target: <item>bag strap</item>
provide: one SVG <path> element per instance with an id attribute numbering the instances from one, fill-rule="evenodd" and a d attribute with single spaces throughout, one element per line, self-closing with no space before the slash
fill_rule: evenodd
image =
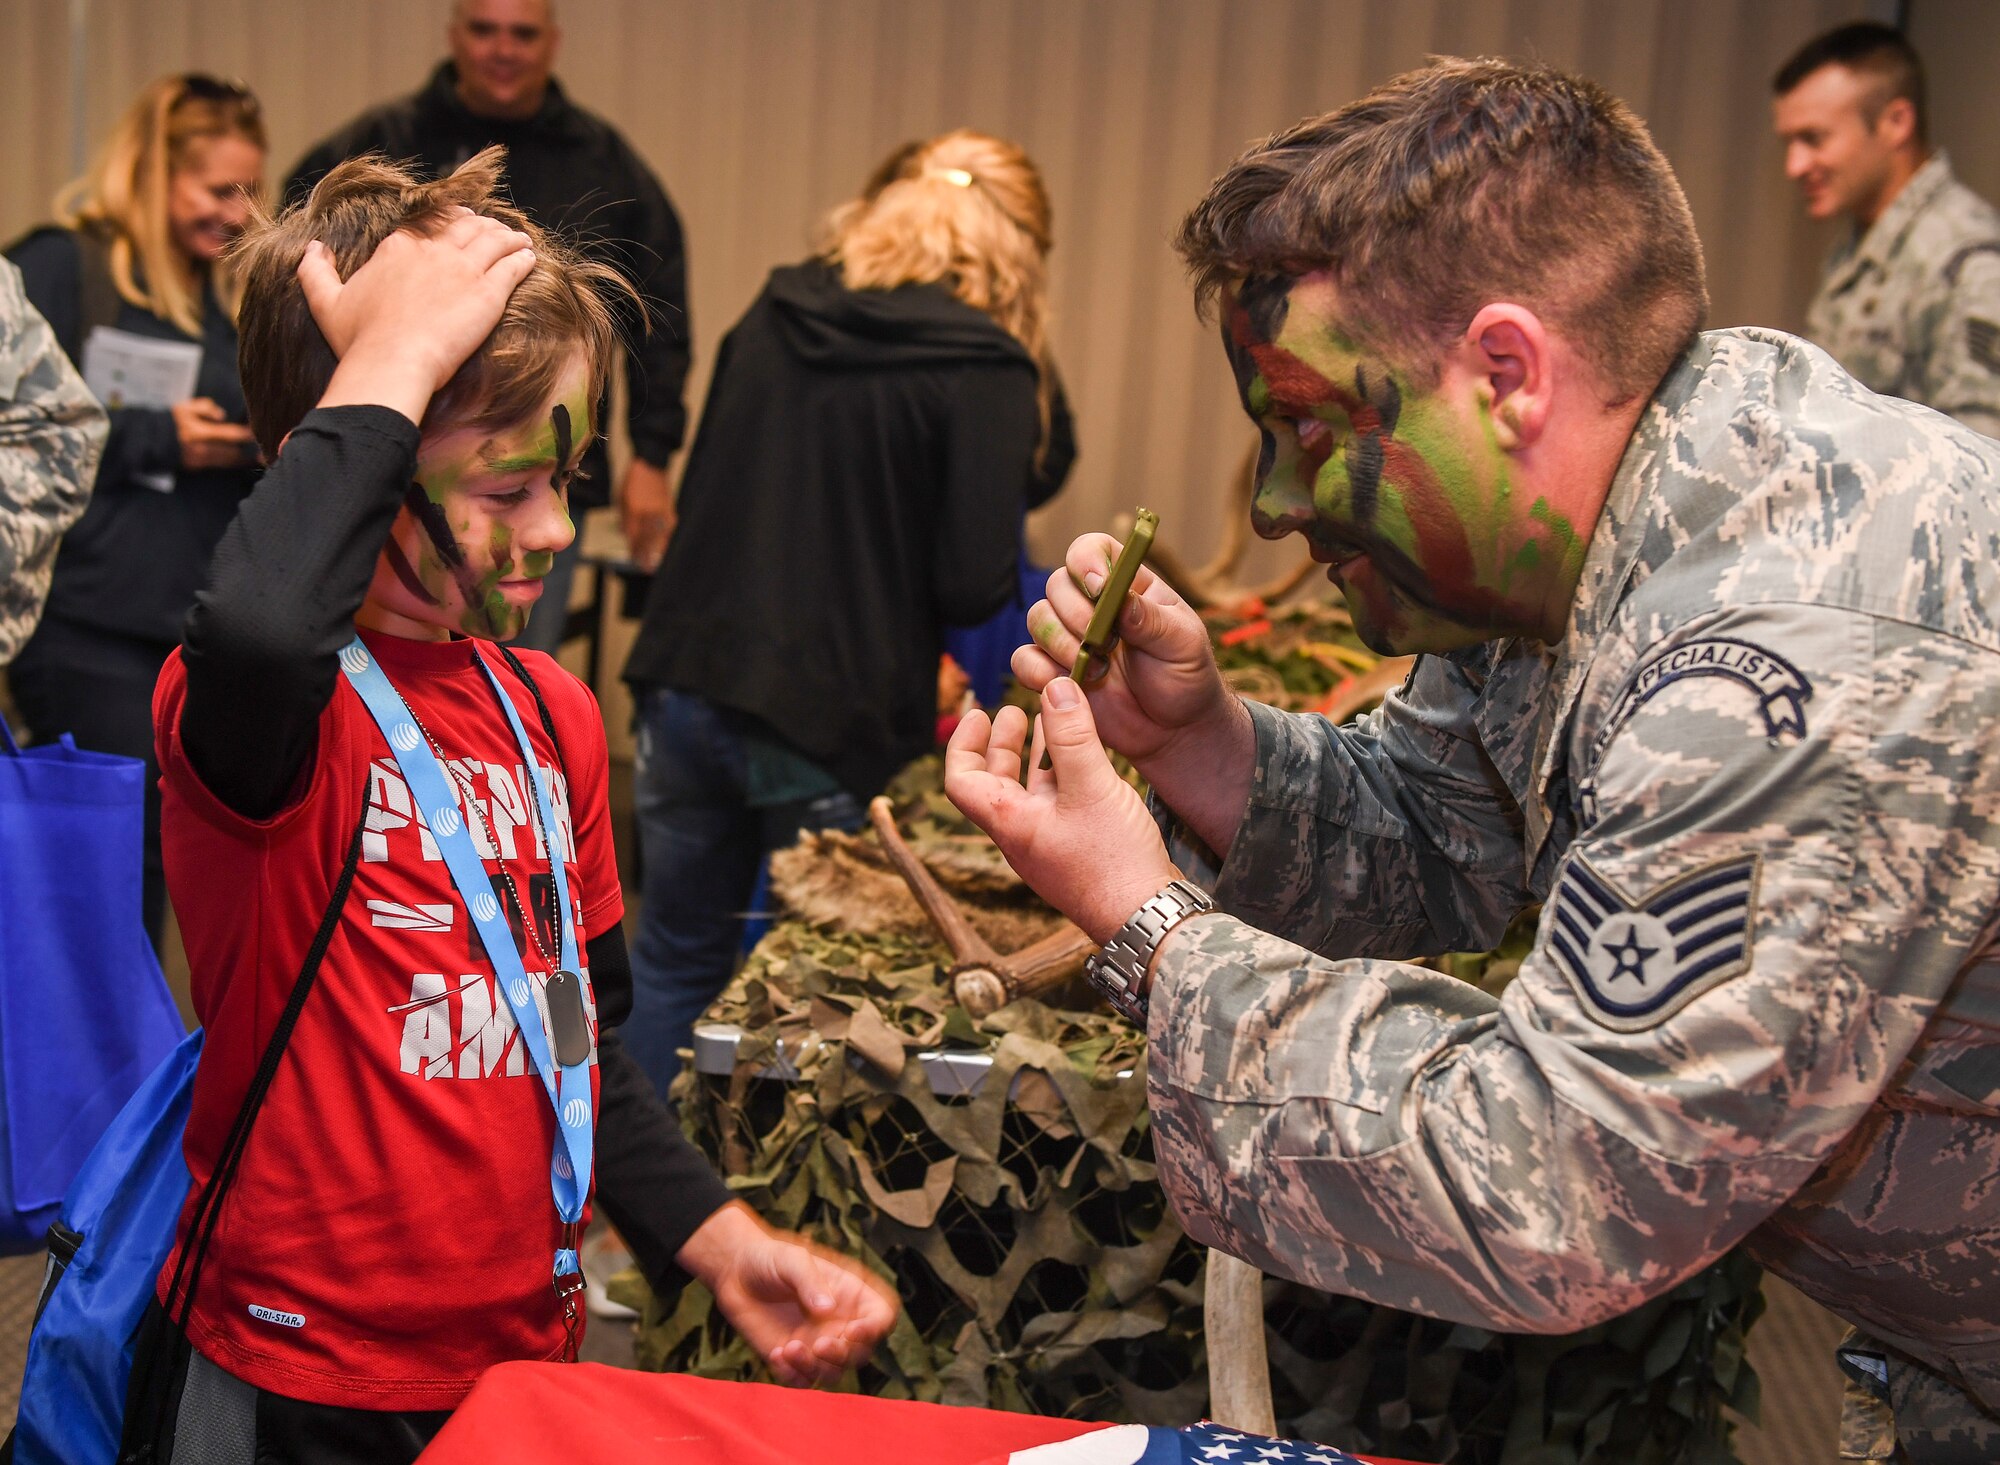
<path id="1" fill-rule="evenodd" d="M 495 642 L 495 646 L 510 669 L 529 690 L 536 706 L 541 723 L 554 749 L 566 783 L 569 779 L 569 772 L 550 711 L 536 683 L 524 664 L 513 650 L 503 643 Z"/>
<path id="2" fill-rule="evenodd" d="M 121 1461 L 150 1459 L 166 1422 L 172 1370 L 161 1376 L 157 1371 L 169 1356 L 176 1369 L 190 1347 L 186 1327 L 223 1202 L 239 1168 L 252 1129 L 332 939 L 358 868 L 369 811 L 370 780 L 363 778 L 361 810 L 327 906 L 279 1020 L 267 1044 L 237 1116 L 209 1178 L 202 1189 L 167 1292 L 166 1310 L 174 1326 L 168 1333 L 169 1346 L 152 1350 L 145 1361 L 148 1376 L 128 1396 L 135 1400 L 152 1399 L 157 1415 L 142 1452 L 121 1456 Z"/>

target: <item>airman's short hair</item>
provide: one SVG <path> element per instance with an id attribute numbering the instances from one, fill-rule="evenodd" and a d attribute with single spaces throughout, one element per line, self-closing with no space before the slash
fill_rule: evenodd
<path id="1" fill-rule="evenodd" d="M 1508 300 L 1531 308 L 1565 337 L 1594 368 L 1612 405 L 1649 393 L 1697 334 L 1708 308 L 1702 253 L 1689 207 L 1671 168 L 1636 115 L 1593 82 L 1546 67 L 1488 59 L 1443 58 L 1395 78 L 1352 104 L 1273 135 L 1236 158 L 1184 221 L 1176 239 L 1204 310 L 1220 290 L 1248 276 L 1332 272 L 1356 335 L 1417 376 L 1434 381 L 1438 358 L 1485 303 Z"/>

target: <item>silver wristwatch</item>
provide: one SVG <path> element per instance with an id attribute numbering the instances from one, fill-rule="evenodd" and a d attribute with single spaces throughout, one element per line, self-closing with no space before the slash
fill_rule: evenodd
<path id="1" fill-rule="evenodd" d="M 1115 1011 L 1143 1029 L 1147 1022 L 1146 971 L 1156 950 L 1168 932 L 1188 917 L 1216 909 L 1214 903 L 1204 891 L 1184 880 L 1175 879 L 1141 905 L 1135 913 L 1085 965 L 1085 976 Z"/>

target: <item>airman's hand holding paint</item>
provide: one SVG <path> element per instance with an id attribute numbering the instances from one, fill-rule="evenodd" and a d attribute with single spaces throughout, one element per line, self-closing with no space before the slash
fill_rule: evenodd
<path id="1" fill-rule="evenodd" d="M 1217 849 L 1226 849 L 1247 795 L 1254 744 L 1247 713 L 1224 684 L 1199 615 L 1159 576 L 1142 566 L 1118 622 L 1119 642 L 1104 663 L 1106 671 L 1084 683 L 1097 729 L 1105 745 L 1125 755 L 1188 823 Z M 1023 685 L 1040 693 L 1067 674 L 1121 545 L 1107 534 L 1089 534 L 1075 540 L 1048 585 L 1048 596 L 1029 610 L 1026 624 L 1035 643 L 1015 651 L 1011 668 Z"/>
<path id="2" fill-rule="evenodd" d="M 534 266 L 528 236 L 494 220 L 462 209 L 436 233 L 424 237 L 403 229 L 392 234 L 343 282 L 331 252 L 317 240 L 308 245 L 297 274 L 314 319 L 340 363 L 320 406 L 371 404 L 392 407 L 420 424 L 430 399 L 495 328 L 513 291 Z"/>

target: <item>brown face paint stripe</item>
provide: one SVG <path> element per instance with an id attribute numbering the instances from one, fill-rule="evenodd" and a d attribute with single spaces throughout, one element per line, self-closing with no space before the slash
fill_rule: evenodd
<path id="1" fill-rule="evenodd" d="M 392 570 L 405 589 L 429 605 L 438 606 L 442 604 L 421 581 L 398 543 L 392 538 L 385 543 L 385 552 Z"/>
<path id="2" fill-rule="evenodd" d="M 465 564 L 463 551 L 457 543 L 442 507 L 431 500 L 421 483 L 413 480 L 405 490 L 405 504 L 430 539 L 444 564 L 456 571 Z"/>

